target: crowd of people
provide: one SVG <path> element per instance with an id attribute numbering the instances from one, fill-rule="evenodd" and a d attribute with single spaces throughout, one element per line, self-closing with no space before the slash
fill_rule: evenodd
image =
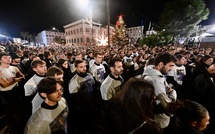
<path id="1" fill-rule="evenodd" d="M 215 85 L 214 81 L 215 75 L 215 64 L 214 62 L 215 54 L 211 48 L 199 48 L 195 46 L 181 45 L 175 46 L 171 45 L 150 47 L 146 45 L 140 47 L 131 45 L 127 46 L 121 46 L 115 45 L 107 47 L 89 46 L 63 46 L 59 45 L 26 47 L 12 43 L 4 44 L 0 43 L 0 105 L 1 122 L 5 123 L 2 132 L 14 134 L 33 134 L 37 133 L 46 134 L 52 133 L 63 134 L 112 134 L 116 133 L 127 134 L 137 134 L 141 133 L 152 134 L 211 134 L 215 133 L 215 101 Z"/>

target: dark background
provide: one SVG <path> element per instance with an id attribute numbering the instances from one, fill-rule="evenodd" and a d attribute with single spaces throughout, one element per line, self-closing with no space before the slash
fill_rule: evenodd
<path id="1" fill-rule="evenodd" d="M 0 5 L 0 33 L 7 31 L 12 37 L 20 37 L 20 31 L 27 31 L 31 33 L 37 33 L 43 30 L 48 29 L 55 27 L 61 31 L 63 31 L 63 26 L 86 17 L 88 7 L 83 8 L 83 7 L 77 5 L 77 0 L 1 0 Z M 110 0 L 110 18 L 111 24 L 115 24 L 120 14 L 124 14 L 124 21 L 128 27 L 133 26 L 138 26 L 141 24 L 142 16 L 143 16 L 146 28 L 150 20 L 154 23 L 158 22 L 160 16 L 164 8 L 166 2 L 171 0 Z M 105 25 L 107 21 L 106 0 L 91 0 L 91 4 L 93 5 L 93 21 L 100 22 Z M 215 24 L 215 9 L 213 8 L 215 5 L 215 0 L 205 0 L 206 5 L 210 10 L 210 14 L 208 20 L 201 22 L 202 25 Z"/>

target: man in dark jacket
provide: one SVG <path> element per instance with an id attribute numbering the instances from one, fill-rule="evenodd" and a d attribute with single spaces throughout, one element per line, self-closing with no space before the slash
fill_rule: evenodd
<path id="1" fill-rule="evenodd" d="M 68 117 L 68 133 L 78 134 L 87 132 L 90 133 L 94 133 L 96 132 L 92 132 L 92 122 L 95 108 L 93 104 L 93 98 L 92 100 L 93 94 L 93 85 L 95 82 L 93 76 L 89 73 L 86 72 L 86 65 L 85 61 L 81 60 L 76 60 L 74 63 L 77 72 L 75 76 L 70 80 L 69 85 L 70 100 L 69 105 L 69 112 L 70 110 Z"/>
<path id="2" fill-rule="evenodd" d="M 208 109 L 209 113 L 211 117 L 208 131 L 215 133 L 215 131 L 214 127 L 212 128 L 215 124 L 215 98 L 214 100 L 215 92 L 215 85 L 214 81 L 215 71 L 215 64 L 213 64 L 208 67 L 207 72 L 200 74 L 196 77 L 192 85 L 193 87 L 190 94 L 191 99 L 201 104 Z"/>

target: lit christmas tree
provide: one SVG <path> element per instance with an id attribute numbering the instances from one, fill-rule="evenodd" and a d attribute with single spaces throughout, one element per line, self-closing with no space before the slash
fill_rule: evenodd
<path id="1" fill-rule="evenodd" d="M 123 15 L 120 15 L 116 23 L 115 28 L 113 34 L 113 43 L 117 45 L 122 45 L 120 46 L 128 45 L 129 43 L 129 39 L 127 35 L 126 34 L 126 26 L 123 19 Z"/>

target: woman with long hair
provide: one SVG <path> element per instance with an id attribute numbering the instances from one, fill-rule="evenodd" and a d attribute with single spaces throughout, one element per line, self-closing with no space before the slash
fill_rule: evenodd
<path id="1" fill-rule="evenodd" d="M 65 94 L 63 94 L 66 100 L 67 100 L 68 95 L 69 97 L 69 93 L 68 86 L 69 82 L 74 75 L 74 74 L 71 73 L 70 68 L 68 64 L 68 61 L 64 59 L 59 59 L 56 65 L 58 67 L 59 67 L 63 70 L 64 74 L 63 79 L 64 83 L 64 87 L 62 88 L 64 88 L 64 92 L 63 93 Z"/>
<path id="2" fill-rule="evenodd" d="M 193 101 L 187 100 L 183 100 L 185 101 L 182 101 L 180 106 L 177 108 L 175 113 L 176 119 L 176 126 L 173 130 L 171 134 L 203 134 L 202 131 L 206 128 L 209 123 L 209 121 L 210 117 L 208 112 L 206 108 L 198 103 Z"/>
<path id="3" fill-rule="evenodd" d="M 153 85 L 145 80 L 136 78 L 131 78 L 123 87 L 122 91 L 121 92 L 117 97 L 112 99 L 110 102 L 108 107 L 106 111 L 105 117 L 107 133 L 111 133 L 111 134 L 115 133 L 128 134 L 140 134 L 138 133 L 144 134 L 142 133 L 151 134 L 157 134 L 161 133 L 160 129 L 158 125 L 154 120 L 153 111 L 153 105 L 155 98 Z"/>

